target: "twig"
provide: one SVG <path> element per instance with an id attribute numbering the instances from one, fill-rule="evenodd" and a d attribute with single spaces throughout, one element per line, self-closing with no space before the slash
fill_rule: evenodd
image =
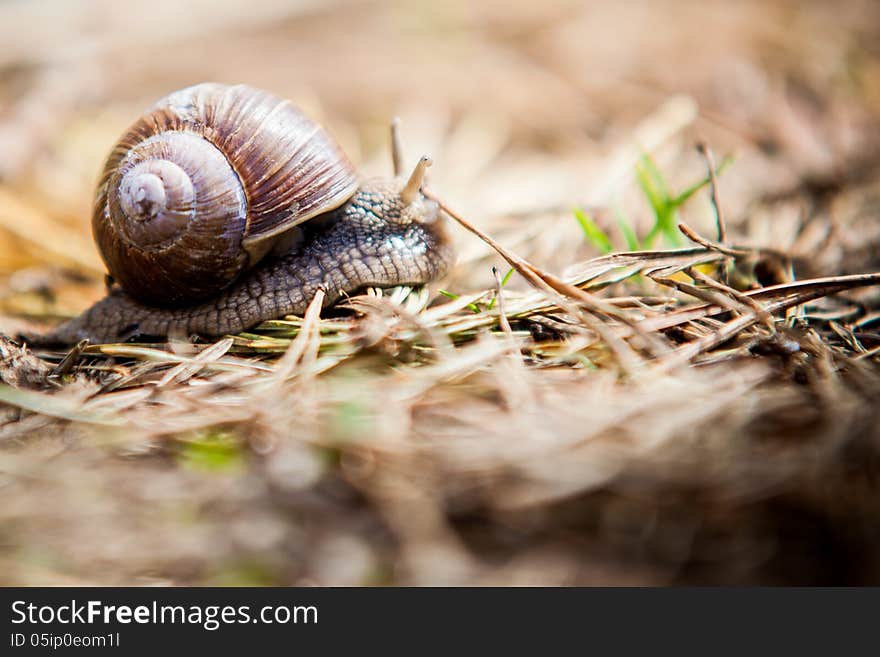
<path id="1" fill-rule="evenodd" d="M 737 246 L 736 247 L 726 246 L 708 239 L 700 235 L 692 228 L 683 222 L 679 222 L 678 227 L 681 232 L 692 241 L 708 249 L 733 257 L 756 256 L 762 255 L 775 257 L 788 263 L 793 259 L 790 254 L 774 249 L 763 247 Z"/>
<path id="2" fill-rule="evenodd" d="M 703 156 L 706 161 L 710 181 L 711 199 L 715 214 L 717 229 L 717 241 L 723 244 L 726 240 L 726 226 L 722 208 L 719 199 L 719 194 L 716 175 L 714 155 L 710 146 L 705 140 L 700 140 L 697 145 L 697 149 Z"/>
<path id="3" fill-rule="evenodd" d="M 722 307 L 733 312 L 740 312 L 743 308 L 742 304 L 736 302 L 736 301 L 717 291 L 707 290 L 685 282 L 658 275 L 648 275 L 652 280 L 660 284 L 680 291 L 699 300 L 709 303 L 715 306 Z"/>
<path id="4" fill-rule="evenodd" d="M 662 370 L 674 368 L 684 364 L 701 354 L 733 337 L 759 320 L 757 313 L 752 313 L 735 318 L 712 333 L 688 343 L 677 349 L 672 355 L 661 361 L 660 366 Z"/>
<path id="5" fill-rule="evenodd" d="M 528 281 L 556 301 L 558 305 L 574 315 L 582 317 L 583 321 L 603 339 L 615 355 L 622 367 L 630 373 L 634 372 L 640 364 L 640 360 L 631 347 L 613 331 L 608 328 L 602 320 L 594 316 L 591 311 L 601 310 L 599 301 L 590 294 L 538 269 L 526 260 L 509 251 L 449 207 L 439 198 L 427 190 L 423 190 L 424 195 L 437 203 L 442 210 L 466 229 L 480 238 L 497 252 Z M 576 299 L 585 305 L 584 311 L 580 311 L 569 303 L 563 295 Z M 636 327 L 635 322 L 627 321 L 634 332 L 641 333 Z M 608 315 L 621 314 L 616 308 Z"/>
<path id="6" fill-rule="evenodd" d="M 711 249 L 726 255 L 733 257 L 738 257 L 750 255 L 755 251 L 738 248 L 730 248 L 702 237 L 693 229 L 683 222 L 679 222 L 678 227 L 681 232 L 692 241 L 706 248 Z"/>
<path id="7" fill-rule="evenodd" d="M 687 268 L 687 273 L 691 278 L 708 286 L 728 294 L 740 303 L 754 310 L 771 331 L 775 331 L 775 323 L 772 316 L 759 302 L 745 294 L 720 282 L 693 268 Z"/>

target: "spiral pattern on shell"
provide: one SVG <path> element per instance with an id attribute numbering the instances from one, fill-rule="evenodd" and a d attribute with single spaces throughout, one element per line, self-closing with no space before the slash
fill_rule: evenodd
<path id="1" fill-rule="evenodd" d="M 279 237 L 298 224 L 342 205 L 358 189 L 354 168 L 334 140 L 318 125 L 287 101 L 252 87 L 204 83 L 173 93 L 163 99 L 131 126 L 112 150 L 99 183 L 92 224 L 96 243 L 112 277 L 132 296 L 156 307 L 181 305 L 216 295 L 265 255 Z"/>

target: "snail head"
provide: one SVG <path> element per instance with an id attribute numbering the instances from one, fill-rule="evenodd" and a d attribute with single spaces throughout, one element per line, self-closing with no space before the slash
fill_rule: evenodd
<path id="1" fill-rule="evenodd" d="M 420 192 L 425 181 L 427 169 L 432 165 L 431 157 L 422 156 L 407 179 L 403 179 L 403 153 L 399 118 L 394 118 L 391 123 L 391 151 L 395 180 L 399 188 L 395 195 L 395 211 L 385 217 L 389 219 L 401 223 L 433 223 L 438 218 L 439 208 L 437 203 L 427 198 Z"/>

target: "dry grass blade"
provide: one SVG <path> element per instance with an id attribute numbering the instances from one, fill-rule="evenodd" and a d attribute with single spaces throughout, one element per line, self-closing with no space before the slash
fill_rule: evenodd
<path id="1" fill-rule="evenodd" d="M 880 284 L 880 273 L 830 277 L 787 283 L 745 292 L 745 296 L 762 304 L 765 311 L 771 313 L 780 311 L 847 290 Z M 665 314 L 647 318 L 641 321 L 644 330 L 661 331 L 699 319 L 728 312 L 724 305 L 708 304 L 695 307 L 682 308 Z"/>
<path id="2" fill-rule="evenodd" d="M 867 359 L 875 357 L 880 355 L 880 345 L 878 345 L 854 357 L 858 360 Z"/>
<path id="3" fill-rule="evenodd" d="M 749 298 L 768 304 L 768 311 L 773 312 L 809 302 L 813 300 L 848 290 L 880 284 L 880 272 L 875 273 L 835 276 L 786 283 L 750 291 L 745 293 Z"/>
<path id="4" fill-rule="evenodd" d="M 719 199 L 719 194 L 714 156 L 713 151 L 706 141 L 702 140 L 697 144 L 698 151 L 702 154 L 706 161 L 710 183 L 711 200 L 715 216 L 717 229 L 717 240 L 721 243 L 725 243 L 727 233 L 725 220 L 722 206 Z"/>
<path id="5" fill-rule="evenodd" d="M 500 357 L 515 348 L 515 344 L 506 340 L 490 339 L 484 338 L 455 351 L 454 355 L 439 362 L 416 369 L 400 375 L 404 382 L 400 387 L 394 401 L 400 403 L 417 398 L 431 389 L 466 377 L 494 362 Z"/>
<path id="6" fill-rule="evenodd" d="M 427 339 L 427 347 L 437 353 L 439 358 L 441 354 L 450 355 L 453 347 L 445 332 L 439 330 L 435 324 L 425 320 L 424 313 L 413 313 L 405 305 L 401 305 L 393 300 L 380 297 L 368 297 L 363 296 L 351 298 L 346 305 L 362 313 L 361 325 L 372 325 L 378 327 L 371 336 L 369 328 L 363 331 L 358 329 L 355 337 L 361 346 L 372 346 L 378 344 L 384 337 L 391 337 L 402 342 L 415 345 L 422 336 Z"/>
<path id="7" fill-rule="evenodd" d="M 325 292 L 319 289 L 310 303 L 305 313 L 304 320 L 299 333 L 290 345 L 287 351 L 277 364 L 272 379 L 272 384 L 281 384 L 293 375 L 297 367 L 301 362 L 306 363 L 314 362 L 320 342 L 318 328 L 321 309 L 325 298 Z"/>
<path id="8" fill-rule="evenodd" d="M 621 312 L 611 306 L 602 310 L 603 304 L 590 294 L 540 270 L 527 261 L 506 249 L 450 208 L 439 198 L 425 191 L 426 196 L 436 202 L 450 216 L 466 229 L 479 237 L 496 251 L 522 276 L 533 285 L 555 299 L 558 304 L 574 315 L 580 317 L 609 347 L 615 355 L 623 368 L 630 373 L 634 373 L 641 364 L 641 360 L 635 351 L 599 318 L 591 313 L 601 311 L 630 324 L 629 318 L 624 319 Z M 586 307 L 584 312 L 565 301 L 563 294 L 576 299 Z M 653 340 L 648 339 L 649 344 L 653 344 Z"/>
<path id="9" fill-rule="evenodd" d="M 771 331 L 775 330 L 775 325 L 772 315 L 768 312 L 753 298 L 748 295 L 720 282 L 693 268 L 689 268 L 687 272 L 693 279 L 728 295 L 741 304 L 756 312 L 761 320 Z"/>
<path id="10" fill-rule="evenodd" d="M 0 402 L 35 413 L 51 417 L 87 424 L 114 426 L 119 426 L 125 423 L 124 418 L 113 415 L 84 411 L 81 401 L 58 395 L 52 395 L 30 390 L 14 388 L 5 384 L 0 384 Z"/>
<path id="11" fill-rule="evenodd" d="M 89 343 L 89 340 L 82 340 L 73 347 L 52 370 L 49 377 L 59 377 L 69 373 Z"/>
<path id="12" fill-rule="evenodd" d="M 656 270 L 677 268 L 682 270 L 688 267 L 720 261 L 724 259 L 722 255 L 710 248 L 693 247 L 683 249 L 640 251 L 614 253 L 599 257 L 568 267 L 564 275 L 569 282 L 580 287 L 585 286 L 591 289 L 607 284 L 604 280 L 598 285 L 590 284 L 606 274 L 619 270 L 625 270 L 627 277 Z"/>
<path id="13" fill-rule="evenodd" d="M 499 322 L 502 329 L 506 336 L 511 340 L 513 340 L 513 333 L 505 309 L 505 302 L 503 296 L 503 285 L 500 273 L 494 266 L 492 270 L 496 283 L 496 294 L 498 309 Z"/>
<path id="14" fill-rule="evenodd" d="M 193 377 L 207 365 L 217 360 L 226 354 L 234 342 L 233 338 L 224 338 L 202 351 L 196 356 L 188 361 L 182 362 L 167 372 L 163 378 L 157 383 L 157 387 L 161 388 L 171 383 L 179 384 L 183 383 Z"/>
<path id="15" fill-rule="evenodd" d="M 758 312 L 751 313 L 738 317 L 722 325 L 717 329 L 678 348 L 670 355 L 660 361 L 660 369 L 663 371 L 683 365 L 716 346 L 730 339 L 759 320 Z"/>
<path id="16" fill-rule="evenodd" d="M 758 321 L 766 314 L 777 312 L 846 290 L 880 284 L 880 273 L 833 277 L 783 284 L 746 293 L 747 298 L 755 302 L 762 301 L 761 311 L 754 309 L 749 313 L 728 322 L 709 334 L 680 347 L 671 356 L 661 361 L 661 367 L 665 368 L 678 366 L 688 361 L 731 338 Z M 702 306 L 707 312 L 705 316 L 722 312 L 726 304 L 720 304 L 711 306 Z M 662 327 L 667 328 L 696 319 L 692 315 L 682 322 Z M 657 327 L 656 321 L 651 327 Z"/>

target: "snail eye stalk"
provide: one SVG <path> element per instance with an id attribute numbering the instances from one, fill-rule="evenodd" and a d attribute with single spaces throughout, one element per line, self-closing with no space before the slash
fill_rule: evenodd
<path id="1" fill-rule="evenodd" d="M 419 161 L 413 171 L 409 179 L 400 194 L 402 201 L 407 205 L 413 202 L 417 196 L 424 181 L 427 168 L 432 164 L 431 158 L 427 156 L 423 156 Z"/>
<path id="2" fill-rule="evenodd" d="M 393 169 L 393 173 L 396 178 L 402 175 L 404 166 L 403 159 L 403 152 L 402 143 L 400 135 L 400 118 L 393 118 L 390 126 L 391 144 L 391 149 Z"/>

